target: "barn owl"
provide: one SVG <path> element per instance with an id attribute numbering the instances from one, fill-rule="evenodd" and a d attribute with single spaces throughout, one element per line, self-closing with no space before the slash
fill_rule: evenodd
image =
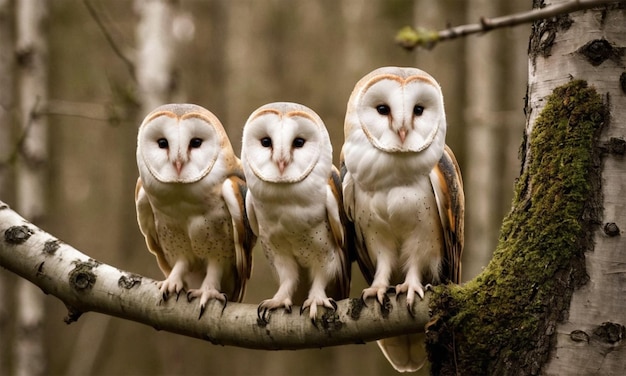
<path id="1" fill-rule="evenodd" d="M 181 292 L 186 291 L 188 300 L 199 299 L 201 317 L 209 300 L 216 299 L 226 305 L 228 299 L 238 302 L 242 300 L 251 271 L 251 252 L 255 239 L 248 226 L 244 208 L 244 200 L 246 188 L 240 161 L 235 155 L 222 125 L 215 115 L 200 106 L 189 104 L 168 104 L 157 108 L 147 115 L 139 129 L 137 148 L 137 161 L 139 173 L 135 194 L 138 223 L 148 248 L 156 257 L 158 264 L 167 279 L 158 284 L 164 302 L 172 293 L 178 297 Z"/>
<path id="2" fill-rule="evenodd" d="M 416 68 L 384 67 L 375 70 L 364 77 L 356 84 L 348 103 L 344 129 L 345 141 L 342 150 L 342 181 L 346 214 L 356 229 L 357 262 L 370 286 L 362 291 L 362 300 L 372 297 L 382 304 L 389 286 L 395 287 L 396 296 L 404 294 L 410 312 L 416 297 L 423 298 L 425 286 L 440 282 L 458 283 L 460 279 L 460 261 L 463 245 L 464 196 L 459 168 L 452 151 L 445 145 L 446 123 L 442 93 L 439 85 L 432 76 Z M 416 371 L 422 367 L 426 359 L 422 333 L 379 340 L 378 344 L 389 361 L 399 371 Z"/>
<path id="3" fill-rule="evenodd" d="M 335 299 L 343 299 L 349 295 L 350 271 L 346 234 L 342 223 L 343 209 L 341 202 L 341 188 L 338 171 L 332 166 L 332 147 L 325 125 L 316 113 L 305 106 L 293 103 L 280 102 L 264 105 L 253 112 L 244 125 L 241 157 L 249 190 L 246 199 L 246 207 L 252 229 L 257 236 L 264 252 L 279 281 L 279 287 L 273 298 L 262 301 L 258 307 L 259 318 L 267 322 L 269 312 L 281 307 L 290 313 L 301 273 L 306 270 L 311 283 L 307 298 L 302 304 L 300 314 L 308 308 L 313 323 L 319 306 L 336 309 Z"/>

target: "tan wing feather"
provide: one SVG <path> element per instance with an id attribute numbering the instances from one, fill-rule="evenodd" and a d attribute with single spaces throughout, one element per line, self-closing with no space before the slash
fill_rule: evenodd
<path id="1" fill-rule="evenodd" d="M 141 231 L 145 238 L 146 244 L 150 252 L 154 254 L 157 259 L 158 265 L 166 277 L 170 274 L 172 268 L 165 258 L 164 253 L 159 243 L 154 220 L 154 216 L 151 204 L 143 188 L 141 178 L 138 178 L 135 191 L 135 198 L 138 224 Z"/>
<path id="2" fill-rule="evenodd" d="M 344 210 L 341 184 L 339 171 L 333 166 L 331 176 L 328 182 L 329 189 L 332 194 L 331 200 L 327 205 L 328 218 L 333 235 L 336 241 L 341 247 L 342 252 L 339 255 L 342 267 L 341 275 L 338 279 L 338 292 L 330 295 L 335 299 L 343 299 L 349 296 L 351 276 L 351 256 L 354 252 L 354 234 L 353 227 L 348 221 Z M 337 208 L 338 212 L 333 209 L 331 208 Z"/>
<path id="3" fill-rule="evenodd" d="M 442 157 L 431 173 L 430 176 L 437 201 L 444 235 L 444 253 L 441 277 L 443 282 L 449 281 L 455 283 L 460 283 L 461 279 L 461 258 L 464 246 L 464 206 L 465 202 L 462 179 L 458 163 L 451 149 L 446 145 Z"/>
<path id="4" fill-rule="evenodd" d="M 341 178 L 343 186 L 343 196 L 346 219 L 346 228 L 349 233 L 349 237 L 352 243 L 350 251 L 350 258 L 352 261 L 356 259 L 360 269 L 367 283 L 371 284 L 374 278 L 376 268 L 370 257 L 361 229 L 354 223 L 351 214 L 354 208 L 354 182 L 347 170 L 342 156 L 340 165 L 341 171 Z"/>
<path id="5" fill-rule="evenodd" d="M 252 248 L 255 246 L 256 238 L 251 230 L 245 208 L 245 197 L 247 190 L 245 182 L 240 176 L 231 176 L 224 182 L 222 193 L 231 216 L 233 228 L 236 257 L 236 264 L 237 276 L 234 291 L 234 295 L 229 298 L 240 303 L 243 299 L 247 282 L 250 277 L 252 268 Z"/>

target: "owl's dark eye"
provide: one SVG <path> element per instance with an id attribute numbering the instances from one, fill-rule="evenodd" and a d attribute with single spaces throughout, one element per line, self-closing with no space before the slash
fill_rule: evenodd
<path id="1" fill-rule="evenodd" d="M 202 145 L 203 141 L 202 139 L 198 138 L 193 138 L 190 140 L 189 147 L 192 148 L 198 148 Z"/>
<path id="2" fill-rule="evenodd" d="M 158 143 L 159 148 L 163 149 L 167 149 L 169 146 L 167 139 L 163 138 L 161 138 L 157 140 L 157 145 Z"/>
<path id="3" fill-rule="evenodd" d="M 390 108 L 388 105 L 384 104 L 381 104 L 376 106 L 376 109 L 379 114 L 385 116 L 390 114 Z"/>
<path id="4" fill-rule="evenodd" d="M 272 146 L 272 141 L 270 137 L 265 137 L 261 139 L 260 142 L 262 146 L 267 148 Z"/>
<path id="5" fill-rule="evenodd" d="M 421 116 L 423 114 L 424 108 L 424 107 L 419 105 L 415 105 L 413 109 L 413 112 L 415 116 Z"/>
<path id="6" fill-rule="evenodd" d="M 301 148 L 303 147 L 305 143 L 305 139 L 298 137 L 293 140 L 292 146 L 295 148 Z"/>

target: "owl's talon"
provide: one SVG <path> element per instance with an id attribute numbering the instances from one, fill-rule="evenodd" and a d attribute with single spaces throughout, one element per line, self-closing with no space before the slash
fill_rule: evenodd
<path id="1" fill-rule="evenodd" d="M 262 301 L 259 305 L 257 309 L 257 314 L 262 321 L 268 323 L 269 318 L 268 314 L 272 311 L 278 308 L 283 308 L 288 313 L 292 313 L 292 303 L 290 298 L 280 299 L 273 298 Z M 259 316 L 261 309 L 263 309 L 263 313 Z"/>
<path id="2" fill-rule="evenodd" d="M 200 307 L 200 312 L 198 318 L 198 320 L 200 320 L 202 316 L 205 311 L 206 307 L 204 304 L 201 304 Z"/>
<path id="3" fill-rule="evenodd" d="M 221 315 L 223 315 L 224 310 L 225 310 L 228 303 L 228 298 L 226 294 L 224 292 L 222 295 L 224 299 L 223 302 L 224 303 L 222 308 Z"/>
<path id="4" fill-rule="evenodd" d="M 318 305 L 330 310 L 336 311 L 337 305 L 332 298 L 329 298 L 324 295 L 320 296 L 314 295 L 305 300 L 300 310 L 301 314 L 308 308 L 310 312 L 310 317 L 314 323 L 317 315 Z"/>
<path id="5" fill-rule="evenodd" d="M 408 304 L 407 302 L 407 308 L 409 315 L 413 318 L 415 318 L 415 314 L 414 313 L 412 304 Z"/>
<path id="6" fill-rule="evenodd" d="M 338 307 L 336 302 L 332 299 L 329 300 L 330 303 L 333 307 L 333 311 L 337 311 Z"/>
<path id="7" fill-rule="evenodd" d="M 363 291 L 360 297 L 360 299 L 362 303 L 365 307 L 369 307 L 368 306 L 366 302 L 366 297 L 364 297 L 365 292 Z"/>
<path id="8" fill-rule="evenodd" d="M 179 290 L 176 293 L 176 300 L 178 303 L 179 298 L 181 294 L 182 293 L 186 290 L 184 288 Z"/>
<path id="9" fill-rule="evenodd" d="M 266 324 L 270 323 L 269 322 L 269 313 L 272 311 L 265 308 L 264 308 L 262 313 L 260 317 L 261 320 Z"/>
<path id="10" fill-rule="evenodd" d="M 384 306 L 384 303 L 387 298 L 388 301 L 387 291 L 387 287 L 377 287 L 374 286 L 367 288 L 362 291 L 361 299 L 364 301 L 369 297 L 375 297 L 377 302 L 382 306 Z"/>
<path id="11" fill-rule="evenodd" d="M 265 314 L 267 310 L 268 309 L 264 309 L 261 304 L 257 307 L 257 318 L 265 323 L 269 323 L 268 322 L 266 319 Z"/>
<path id="12" fill-rule="evenodd" d="M 398 295 L 406 293 L 406 302 L 408 311 L 411 316 L 414 317 L 413 305 L 415 300 L 416 295 L 422 299 L 424 298 L 424 288 L 428 289 L 427 288 L 418 283 L 413 283 L 405 282 L 396 286 L 396 290 L 398 293 Z"/>

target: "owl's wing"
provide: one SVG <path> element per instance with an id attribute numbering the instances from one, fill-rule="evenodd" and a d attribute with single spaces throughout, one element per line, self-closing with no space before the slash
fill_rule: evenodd
<path id="1" fill-rule="evenodd" d="M 464 246 L 464 208 L 465 202 L 462 179 L 459 166 L 451 149 L 446 144 L 442 158 L 431 172 L 430 177 L 436 198 L 443 230 L 445 247 L 441 276 L 444 282 L 449 281 L 456 283 L 460 283 L 461 277 L 461 258 Z"/>
<path id="2" fill-rule="evenodd" d="M 342 189 L 339 171 L 333 166 L 331 176 L 328 181 L 327 198 L 326 204 L 328 220 L 335 240 L 340 245 L 341 251 L 339 257 L 342 267 L 341 276 L 338 276 L 339 290 L 334 298 L 339 299 L 347 298 L 349 295 L 351 275 L 351 254 L 354 253 L 354 228 L 352 224 L 348 222 L 344 209 L 342 197 Z"/>
<path id="3" fill-rule="evenodd" d="M 252 263 L 252 249 L 257 238 L 252 233 L 245 208 L 245 196 L 247 192 L 247 188 L 244 180 L 237 176 L 231 176 L 224 181 L 222 188 L 222 195 L 225 201 L 232 220 L 236 258 L 236 268 L 238 276 L 235 287 L 235 295 L 229 298 L 235 301 L 240 302 L 243 298 L 246 284 L 251 275 Z"/>
<path id="4" fill-rule="evenodd" d="M 371 284 L 374 278 L 376 268 L 370 257 L 365 241 L 362 236 L 362 231 L 355 226 L 354 219 L 354 208 L 355 202 L 354 181 L 351 175 L 347 170 L 342 158 L 341 165 L 341 177 L 343 189 L 343 193 L 344 207 L 346 215 L 346 228 L 350 229 L 350 238 L 353 243 L 350 255 L 351 260 L 356 260 L 363 275 L 368 284 Z"/>
<path id="5" fill-rule="evenodd" d="M 166 260 L 164 253 L 159 243 L 155 225 L 154 214 L 146 192 L 143 188 L 141 178 L 138 178 L 135 191 L 135 197 L 137 217 L 140 230 L 144 236 L 149 251 L 155 255 L 159 266 L 163 273 L 167 276 L 170 274 L 172 268 Z"/>

